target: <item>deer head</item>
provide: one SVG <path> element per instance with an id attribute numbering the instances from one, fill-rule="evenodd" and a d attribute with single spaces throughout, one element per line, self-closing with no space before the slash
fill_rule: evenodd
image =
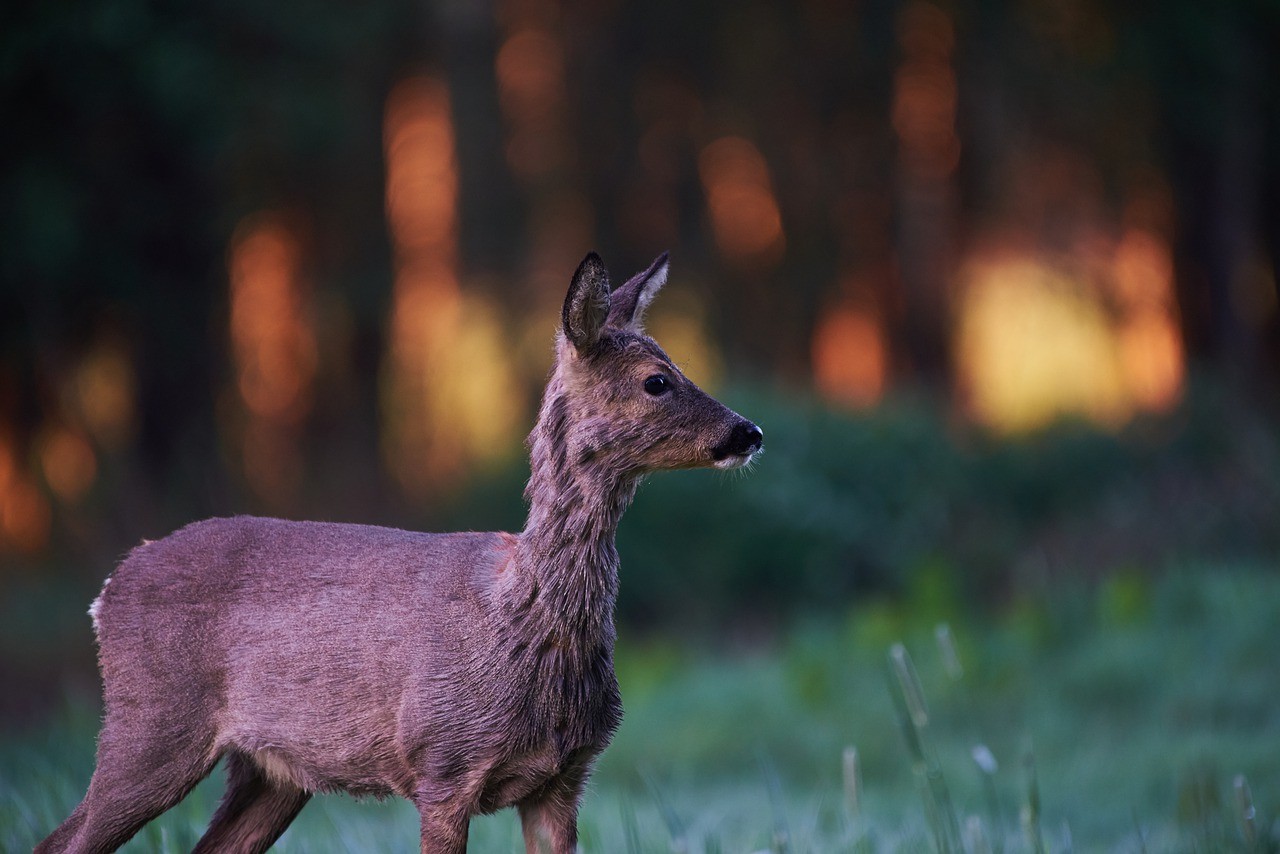
<path id="1" fill-rule="evenodd" d="M 656 470 L 707 467 L 727 469 L 746 465 L 762 447 L 761 430 L 705 393 L 687 378 L 643 328 L 643 314 L 668 278 L 668 258 L 664 252 L 650 267 L 612 292 L 607 272 L 599 256 L 592 252 L 583 260 L 573 277 L 564 305 L 552 386 L 558 385 L 566 401 L 568 455 L 571 464 L 595 463 L 617 476 L 640 475 Z"/>

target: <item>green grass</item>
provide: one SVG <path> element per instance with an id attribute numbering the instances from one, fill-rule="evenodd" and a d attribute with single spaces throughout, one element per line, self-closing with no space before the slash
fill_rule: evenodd
<path id="1" fill-rule="evenodd" d="M 877 851 L 980 850 L 979 834 L 991 851 L 1277 851 L 1280 846 L 1280 579 L 1274 568 L 1214 567 L 1149 581 L 1139 576 L 1117 576 L 1095 589 L 1061 590 L 1015 600 L 991 618 L 972 617 L 925 587 L 904 604 L 862 603 L 845 620 L 796 625 L 777 643 L 726 642 L 720 650 L 688 650 L 671 641 L 640 644 L 623 634 L 618 665 L 628 714 L 621 730 L 600 763 L 583 806 L 581 829 L 583 851 Z M 0 851 L 26 851 L 73 808 L 91 775 L 96 712 L 84 701 L 71 703 L 43 727 L 0 737 Z M 277 847 L 283 851 L 413 850 L 418 826 L 410 805 L 327 796 L 313 800 Z M 218 798 L 222 775 L 217 771 L 188 800 L 145 829 L 128 851 L 187 851 L 197 839 Z M 472 822 L 473 851 L 508 851 L 518 848 L 518 820 L 508 811 Z M 913 665 L 922 698 L 894 702 L 902 690 L 888 651 L 898 642 Z M 858 809 L 849 806 L 841 758 L 848 746 L 858 749 Z M 1233 782 L 1244 774 L 1255 810 L 1250 844 Z M 937 641 L 936 625 L 948 622 L 962 675 Z M 998 766 L 986 775 L 972 759 L 975 746 L 987 747 Z"/>

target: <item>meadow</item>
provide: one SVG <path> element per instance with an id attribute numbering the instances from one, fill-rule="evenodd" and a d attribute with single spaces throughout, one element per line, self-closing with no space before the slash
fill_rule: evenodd
<path id="1" fill-rule="evenodd" d="M 583 852 L 1068 851 L 1280 851 L 1280 629 L 1280 575 L 1273 566 L 1240 563 L 1174 566 L 1157 578 L 1118 572 L 1099 584 L 1058 583 L 1014 599 L 982 619 L 938 585 L 921 584 L 904 597 L 863 599 L 845 613 L 800 617 L 767 637 L 727 623 L 723 636 L 686 646 L 665 634 L 621 633 L 618 664 L 627 719 L 595 773 L 581 813 Z M 93 698 L 81 693 L 45 720 L 5 734 L 0 742 L 0 851 L 27 850 L 75 806 L 91 774 L 98 713 Z M 275 849 L 284 852 L 411 850 L 416 846 L 417 815 L 407 801 L 365 802 L 333 795 L 315 797 Z M 220 768 L 183 803 L 144 830 L 126 851 L 188 851 L 203 830 L 222 789 Z M 518 818 L 507 811 L 472 822 L 472 851 L 518 850 Z"/>

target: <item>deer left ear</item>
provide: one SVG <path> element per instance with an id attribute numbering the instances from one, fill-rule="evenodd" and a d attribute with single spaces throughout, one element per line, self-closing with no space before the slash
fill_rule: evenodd
<path id="1" fill-rule="evenodd" d="M 591 252 L 584 258 L 574 275 L 562 311 L 562 324 L 565 335 L 580 353 L 585 353 L 595 346 L 608 316 L 611 302 L 609 278 L 605 266 L 597 253 Z"/>
<path id="2" fill-rule="evenodd" d="M 648 269 L 634 277 L 617 289 L 612 296 L 612 303 L 609 319 L 610 325 L 620 328 L 633 328 L 638 330 L 642 324 L 644 314 L 653 299 L 668 279 L 669 261 L 668 253 L 663 252 L 651 265 Z"/>

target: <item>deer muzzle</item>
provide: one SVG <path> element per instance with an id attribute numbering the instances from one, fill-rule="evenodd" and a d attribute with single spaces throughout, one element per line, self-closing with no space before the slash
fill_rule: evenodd
<path id="1" fill-rule="evenodd" d="M 742 419 L 733 426 L 723 441 L 712 450 L 715 468 L 734 468 L 744 465 L 763 447 L 763 432 L 752 422 Z"/>

